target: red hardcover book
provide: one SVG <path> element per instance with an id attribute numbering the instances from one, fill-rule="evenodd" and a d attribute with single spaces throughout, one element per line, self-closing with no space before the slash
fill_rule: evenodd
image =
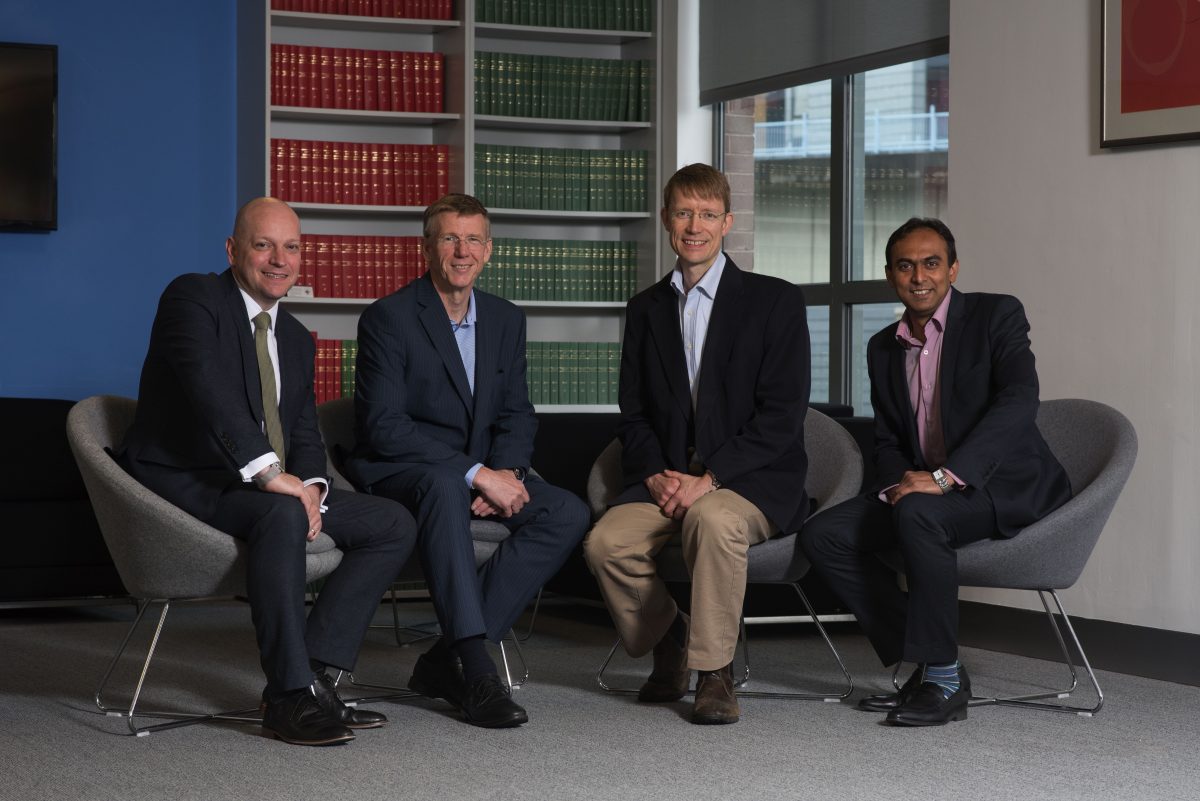
<path id="1" fill-rule="evenodd" d="M 301 202 L 312 202 L 313 196 L 313 142 L 309 140 L 298 140 L 298 162 L 293 162 L 294 165 L 298 164 L 299 180 L 299 196 L 295 199 Z"/>
<path id="2" fill-rule="evenodd" d="M 390 57 L 388 51 L 375 51 L 375 74 L 376 84 L 374 89 L 376 97 L 377 109 L 383 111 L 393 111 L 392 104 L 390 62 Z"/>
<path id="3" fill-rule="evenodd" d="M 445 145 L 434 145 L 436 164 L 437 183 L 435 195 L 430 202 L 443 196 L 449 192 L 449 147 Z"/>
<path id="4" fill-rule="evenodd" d="M 343 242 L 345 237 L 341 235 L 335 235 L 331 246 L 329 276 L 330 274 L 330 297 L 339 298 L 346 297 L 344 286 L 344 258 L 343 253 L 344 249 Z"/>
<path id="5" fill-rule="evenodd" d="M 286 59 L 285 46 L 272 44 L 271 49 L 270 104 L 275 105 L 283 105 L 284 91 L 283 87 L 285 82 L 286 70 L 285 63 Z"/>
<path id="6" fill-rule="evenodd" d="M 314 70 L 315 74 L 314 80 L 318 83 L 318 91 L 314 93 L 316 98 L 313 104 L 323 108 L 334 108 L 334 86 L 333 49 L 325 47 L 316 48 L 317 65 Z"/>
<path id="7" fill-rule="evenodd" d="M 372 205 L 383 205 L 383 191 L 381 182 L 382 176 L 382 159 L 381 152 L 386 149 L 386 145 L 371 143 L 366 146 L 369 163 L 366 178 L 369 184 L 369 197 L 368 202 Z"/>
<path id="8" fill-rule="evenodd" d="M 320 142 L 320 148 L 321 154 L 319 172 L 319 185 L 320 189 L 319 198 L 321 203 L 331 204 L 335 202 L 335 191 L 334 182 L 336 142 Z"/>
<path id="9" fill-rule="evenodd" d="M 333 48 L 333 55 L 332 59 L 333 73 L 334 108 L 345 109 L 349 107 L 348 84 L 347 52 L 346 48 Z"/>
<path id="10" fill-rule="evenodd" d="M 316 240 L 314 261 L 311 270 L 311 284 L 314 297 L 329 297 L 331 293 L 329 281 L 330 277 L 329 268 L 330 238 L 326 235 L 320 235 Z"/>
<path id="11" fill-rule="evenodd" d="M 347 55 L 349 71 L 348 84 L 349 95 L 348 100 L 349 108 L 360 110 L 365 108 L 365 74 L 364 51 L 360 49 L 347 49 Z"/>
<path id="12" fill-rule="evenodd" d="M 363 101 L 362 108 L 366 110 L 376 110 L 380 108 L 377 90 L 379 62 L 379 51 L 371 50 L 364 50 L 362 61 L 363 65 L 362 80 Z"/>
<path id="13" fill-rule="evenodd" d="M 327 391 L 328 400 L 342 397 L 341 375 L 342 371 L 342 340 L 330 340 L 328 346 Z"/>
<path id="14" fill-rule="evenodd" d="M 431 61 L 432 82 L 431 107 L 429 111 L 439 113 L 444 112 L 444 55 L 440 52 L 429 54 Z"/>
<path id="15" fill-rule="evenodd" d="M 299 60 L 303 65 L 298 74 L 298 85 L 296 95 L 296 104 L 306 107 L 318 107 L 322 106 L 321 85 L 322 55 L 324 48 L 312 47 L 304 48 Z"/>
<path id="16" fill-rule="evenodd" d="M 363 298 L 375 298 L 373 285 L 374 275 L 372 264 L 372 255 L 369 241 L 371 237 L 363 236 L 356 237 L 355 247 L 357 292 L 356 297 Z"/>
<path id="17" fill-rule="evenodd" d="M 380 205 L 391 206 L 397 204 L 394 182 L 394 147 L 390 145 L 379 145 L 379 167 Z"/>
<path id="18" fill-rule="evenodd" d="M 389 103 L 391 111 L 408 111 L 403 107 L 402 86 L 402 64 L 401 53 L 396 51 L 386 51 L 388 66 L 388 90 L 390 97 Z"/>
<path id="19" fill-rule="evenodd" d="M 355 143 L 341 143 L 343 170 L 343 197 L 345 203 L 354 205 L 362 203 L 359 191 L 359 166 Z"/>
<path id="20" fill-rule="evenodd" d="M 434 86 L 432 53 L 423 52 L 415 54 L 418 71 L 417 88 L 417 105 L 419 110 L 427 113 L 434 110 L 433 96 Z"/>
<path id="21" fill-rule="evenodd" d="M 402 110 L 410 112 L 420 110 L 416 104 L 415 87 L 415 58 L 416 54 L 411 52 L 401 52 L 400 56 L 401 62 L 401 76 Z"/>

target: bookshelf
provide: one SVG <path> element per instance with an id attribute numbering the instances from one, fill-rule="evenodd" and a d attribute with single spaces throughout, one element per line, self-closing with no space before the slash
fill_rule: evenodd
<path id="1" fill-rule="evenodd" d="M 480 287 L 508 297 L 527 312 L 529 341 L 544 363 L 547 353 L 590 353 L 620 341 L 625 297 L 657 279 L 662 241 L 656 213 L 661 141 L 659 77 L 662 47 L 657 31 L 662 0 L 454 0 L 451 19 L 422 19 L 315 12 L 317 8 L 384 12 L 402 10 L 402 2 L 358 0 L 293 0 L 289 3 L 253 0 L 239 3 L 238 197 L 280 192 L 300 215 L 304 234 L 369 240 L 419 236 L 425 197 L 411 203 L 378 187 L 351 198 L 347 185 L 367 180 L 347 169 L 335 203 L 333 190 L 316 179 L 300 200 L 299 182 L 279 183 L 280 142 L 345 143 L 337 158 L 370 165 L 370 150 L 435 150 L 445 154 L 443 187 L 476 195 L 488 206 L 497 246 Z M 354 69 L 339 108 L 322 108 L 320 81 L 325 80 L 324 106 L 332 95 L 327 74 L 311 66 L 312 85 L 300 96 L 294 84 L 284 91 L 278 64 L 315 62 L 342 53 L 384 53 L 440 54 L 442 98 L 436 110 L 391 110 L 383 77 L 387 56 L 375 62 L 374 82 L 366 69 L 366 98 L 354 99 Z M 358 317 L 373 296 L 286 298 L 289 310 L 323 339 L 348 340 L 355 338 Z M 557 393 L 543 386 L 538 397 L 571 399 L 537 403 L 538 411 L 616 411 L 615 403 L 579 401 L 610 396 L 587 389 Z M 316 146 L 302 158 L 314 175 L 334 159 Z M 581 264 L 607 270 L 605 281 L 577 279 Z M 624 29 L 644 15 L 646 30 Z M 525 265 L 551 273 L 528 278 Z M 505 161 L 511 155 L 533 154 L 529 161 Z M 600 264 L 577 258 L 581 252 L 595 256 Z M 434 0 L 408 7 L 435 8 Z M 560 266 L 573 253 L 572 267 Z"/>

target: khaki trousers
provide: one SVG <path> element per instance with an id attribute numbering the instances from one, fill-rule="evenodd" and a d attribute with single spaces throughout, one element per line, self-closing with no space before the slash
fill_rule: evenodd
<path id="1" fill-rule="evenodd" d="M 584 552 L 627 652 L 635 658 L 648 653 L 665 634 L 679 610 L 657 573 L 654 557 L 677 533 L 681 535 L 684 559 L 692 578 L 691 603 L 691 629 L 688 653 L 689 669 L 713 671 L 731 663 L 735 651 L 746 584 L 748 548 L 771 537 L 774 528 L 754 504 L 729 489 L 720 489 L 702 496 L 688 511 L 681 522 L 664 517 L 654 503 L 627 503 L 610 508 L 596 524 L 584 541 Z"/>

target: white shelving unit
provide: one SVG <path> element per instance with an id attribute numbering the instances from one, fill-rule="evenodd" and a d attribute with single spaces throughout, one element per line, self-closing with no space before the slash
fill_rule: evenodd
<path id="1" fill-rule="evenodd" d="M 646 287 L 658 277 L 662 235 L 655 211 L 662 170 L 657 160 L 663 138 L 660 117 L 662 43 L 657 33 L 662 11 L 662 0 L 652 2 L 653 32 L 587 30 L 476 23 L 474 0 L 456 2 L 456 21 L 404 20 L 270 10 L 269 1 L 239 3 L 239 93 L 238 192 L 242 200 L 270 191 L 270 139 L 283 138 L 400 144 L 436 144 L 450 147 L 450 190 L 475 194 L 475 149 L 477 144 L 648 151 L 646 210 L 637 212 L 599 212 L 490 208 L 495 237 L 637 242 L 638 288 Z M 475 114 L 475 53 L 492 52 L 607 59 L 647 59 L 653 63 L 649 122 L 623 122 L 532 118 Z M 445 54 L 443 113 L 335 110 L 270 105 L 270 52 L 272 44 L 436 52 Z M 528 313 L 528 339 L 545 341 L 616 342 L 621 338 L 624 302 L 514 301 Z M 419 236 L 423 207 L 293 203 L 306 234 Z M 286 305 L 304 324 L 325 338 L 355 339 L 358 317 L 370 300 L 334 298 L 289 298 Z M 539 411 L 616 411 L 616 406 L 546 406 Z"/>

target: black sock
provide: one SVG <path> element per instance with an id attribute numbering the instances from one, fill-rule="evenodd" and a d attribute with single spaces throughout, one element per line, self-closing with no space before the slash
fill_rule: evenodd
<path id="1" fill-rule="evenodd" d="M 478 635 L 456 641 L 453 646 L 453 650 L 462 661 L 464 678 L 468 685 L 478 678 L 490 675 L 497 675 L 496 667 L 486 650 L 485 639 L 483 635 Z"/>

